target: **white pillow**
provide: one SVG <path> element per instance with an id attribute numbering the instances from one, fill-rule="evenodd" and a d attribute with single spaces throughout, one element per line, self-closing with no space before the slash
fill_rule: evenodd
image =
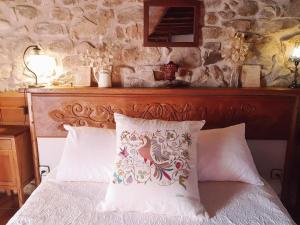
<path id="1" fill-rule="evenodd" d="M 245 138 L 245 124 L 241 124 L 220 129 L 204 130 L 201 131 L 199 136 L 198 151 L 198 177 L 200 181 L 238 181 L 258 185 L 262 185 L 264 184 L 260 178 L 255 165 L 249 148 Z"/>
<path id="2" fill-rule="evenodd" d="M 62 181 L 80 181 L 103 182 L 109 182 L 110 177 L 113 170 L 113 163 L 116 153 L 115 134 L 115 130 L 110 129 L 86 127 L 73 127 L 65 124 L 64 127 L 68 132 L 64 149 L 57 173 L 56 179 Z"/>
<path id="3" fill-rule="evenodd" d="M 207 214 L 201 203 L 198 188 L 197 169 L 196 165 L 197 157 L 196 152 L 198 133 L 205 123 L 204 121 L 195 121 L 173 122 L 168 121 L 136 119 L 115 113 L 117 144 L 118 153 L 115 162 L 115 168 L 112 182 L 109 185 L 106 195 L 105 200 L 99 204 L 98 210 L 103 211 L 131 211 L 169 215 L 176 216 L 190 216 L 202 221 L 207 218 Z"/>

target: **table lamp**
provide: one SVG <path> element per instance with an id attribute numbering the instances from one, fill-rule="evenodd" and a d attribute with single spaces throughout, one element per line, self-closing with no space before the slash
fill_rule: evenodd
<path id="1" fill-rule="evenodd" d="M 25 50 L 23 56 L 23 61 L 26 68 L 29 71 L 33 74 L 35 80 L 35 84 L 33 85 L 28 86 L 31 87 L 43 87 L 43 85 L 38 83 L 38 78 L 42 78 L 53 74 L 56 64 L 56 62 L 54 58 L 44 54 L 42 51 L 41 47 L 37 45 L 29 45 Z"/>
<path id="2" fill-rule="evenodd" d="M 297 42 L 295 45 L 295 47 L 292 54 L 290 58 L 293 62 L 295 66 L 294 75 L 294 79 L 290 86 L 288 87 L 293 88 L 298 88 L 299 86 L 297 79 L 298 77 L 298 68 L 300 61 L 300 42 Z"/>

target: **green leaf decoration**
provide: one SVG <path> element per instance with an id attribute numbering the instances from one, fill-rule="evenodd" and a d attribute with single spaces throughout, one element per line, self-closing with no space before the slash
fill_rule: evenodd
<path id="1" fill-rule="evenodd" d="M 185 188 L 186 190 L 186 185 L 184 183 L 188 178 L 188 176 L 186 176 L 180 175 L 179 178 L 179 184 Z"/>

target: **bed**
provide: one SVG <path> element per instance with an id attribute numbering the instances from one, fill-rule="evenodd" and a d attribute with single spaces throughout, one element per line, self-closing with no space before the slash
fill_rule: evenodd
<path id="1" fill-rule="evenodd" d="M 269 185 L 257 186 L 235 182 L 202 182 L 198 185 L 202 200 L 211 217 L 205 224 L 294 224 L 286 209 L 292 210 L 294 206 L 294 176 L 295 136 L 298 101 L 297 97 L 292 94 L 273 90 L 251 89 L 244 90 L 200 89 L 121 89 L 73 88 L 47 89 L 30 89 L 27 94 L 30 111 L 31 132 L 34 149 L 35 173 L 36 182 L 40 184 L 39 165 L 39 151 L 37 139 L 46 137 L 57 138 L 65 137 L 66 133 L 62 128 L 62 124 L 70 124 L 76 126 L 84 126 L 114 128 L 113 112 L 122 113 L 129 116 L 147 119 L 160 119 L 177 121 L 206 119 L 207 123 L 205 129 L 217 128 L 245 122 L 247 127 L 246 132 L 247 139 L 264 140 L 287 140 L 287 147 L 282 188 L 281 202 Z M 184 218 L 170 218 L 163 216 L 144 215 L 132 213 L 100 213 L 95 211 L 95 205 L 103 197 L 107 187 L 106 183 L 76 182 L 60 182 L 55 179 L 54 173 L 48 179 L 41 184 L 24 205 L 10 221 L 9 224 L 197 224 L 197 222 Z"/>
<path id="2" fill-rule="evenodd" d="M 137 224 L 142 225 L 183 224 L 188 225 L 197 224 L 196 222 L 185 217 L 177 218 L 149 214 L 127 213 L 100 213 L 95 210 L 97 203 L 104 198 L 107 186 L 105 183 L 95 183 L 59 182 L 55 180 L 55 175 L 51 176 L 47 180 L 43 182 L 27 201 L 25 204 L 9 222 L 8 225 L 28 224 L 41 225 L 77 224 L 92 225 L 96 224 L 123 225 L 130 225 Z M 275 193 L 268 184 L 261 186 L 257 186 L 235 182 L 204 182 L 199 184 L 199 192 L 202 197 L 202 201 L 211 217 L 204 225 L 257 224 L 280 225 L 290 225 L 295 224 Z"/>

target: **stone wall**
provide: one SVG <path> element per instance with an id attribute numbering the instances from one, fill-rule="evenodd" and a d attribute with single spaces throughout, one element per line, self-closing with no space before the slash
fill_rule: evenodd
<path id="1" fill-rule="evenodd" d="M 172 61 L 190 69 L 193 73 L 192 82 L 194 86 L 228 86 L 231 72 L 233 67 L 231 58 L 233 38 L 236 31 L 245 32 L 247 42 L 250 49 L 244 64 L 262 64 L 262 84 L 269 86 L 287 86 L 292 79 L 290 68 L 292 64 L 288 60 L 288 55 L 295 40 L 300 39 L 300 0 L 204 0 L 205 9 L 204 22 L 202 29 L 201 45 L 197 48 L 143 48 L 143 0 L 0 0 L 0 90 L 11 90 L 33 82 L 29 74 L 24 68 L 22 61 L 23 50 L 29 45 L 39 43 L 48 54 L 56 58 L 58 67 L 51 81 L 58 81 L 62 83 L 72 83 L 73 76 L 79 69 L 92 65 L 97 66 L 108 58 L 113 56 L 113 79 L 114 85 L 122 85 L 123 77 L 129 74 L 141 79 L 153 76 L 150 71 L 157 66 Z"/>

